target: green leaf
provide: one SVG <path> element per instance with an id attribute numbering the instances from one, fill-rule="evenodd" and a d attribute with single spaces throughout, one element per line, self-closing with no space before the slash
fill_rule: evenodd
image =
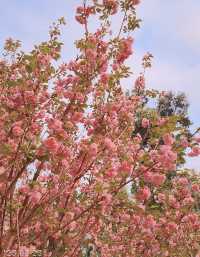
<path id="1" fill-rule="evenodd" d="M 6 155 L 11 153 L 12 151 L 11 146 L 8 144 L 1 144 L 0 147 L 0 153 Z"/>

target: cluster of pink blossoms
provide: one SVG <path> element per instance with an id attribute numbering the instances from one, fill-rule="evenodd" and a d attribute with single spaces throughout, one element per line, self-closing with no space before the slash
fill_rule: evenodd
<path id="1" fill-rule="evenodd" d="M 90 1 L 94 4 L 87 7 L 87 3 L 77 8 L 75 19 L 85 28 L 85 36 L 75 44 L 78 49 L 77 58 L 55 68 L 53 63 L 59 59 L 61 44 L 58 39 L 60 32 L 57 26 L 50 32 L 50 40 L 41 44 L 30 53 L 21 55 L 11 62 L 0 61 L 0 82 L 1 86 L 0 103 L 0 226 L 0 254 L 5 250 L 14 249 L 18 252 L 23 249 L 41 249 L 46 257 L 62 256 L 69 257 L 82 256 L 90 251 L 92 256 L 111 257 L 115 256 L 154 257 L 185 257 L 199 255 L 199 242 L 200 220 L 198 203 L 200 198 L 200 178 L 192 172 L 178 170 L 179 165 L 189 149 L 189 156 L 200 156 L 199 137 L 189 138 L 186 133 L 180 132 L 174 117 L 162 117 L 154 110 L 146 109 L 143 105 L 143 97 L 148 97 L 143 73 L 136 79 L 132 94 L 124 94 L 120 81 L 129 75 L 126 59 L 133 53 L 133 39 L 125 33 L 116 37 L 107 33 L 110 16 L 121 10 L 124 11 L 121 1 L 112 0 Z M 88 20 L 91 15 L 100 15 L 101 28 L 92 33 L 88 27 Z M 141 1 L 131 0 L 126 2 L 130 12 L 134 16 L 134 9 Z M 124 21 L 126 27 L 133 16 Z M 141 127 L 137 131 L 137 122 Z M 48 85 L 53 85 L 50 89 Z"/>

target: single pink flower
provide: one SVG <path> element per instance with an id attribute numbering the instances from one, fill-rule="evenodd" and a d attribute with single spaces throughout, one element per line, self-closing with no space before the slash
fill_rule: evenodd
<path id="1" fill-rule="evenodd" d="M 200 192 L 200 186 L 197 184 L 193 184 L 192 187 L 192 191 L 196 192 Z"/>
<path id="2" fill-rule="evenodd" d="M 130 2 L 132 5 L 136 5 L 140 4 L 140 0 L 130 0 Z"/>
<path id="3" fill-rule="evenodd" d="M 155 186 L 159 186 L 163 184 L 164 183 L 166 178 L 165 175 L 161 174 L 154 174 L 152 177 L 152 182 Z"/>
<path id="4" fill-rule="evenodd" d="M 114 152 L 117 150 L 117 146 L 113 143 L 115 142 L 111 142 L 113 141 L 109 138 L 105 138 L 104 142 L 105 146 L 111 151 Z"/>
<path id="5" fill-rule="evenodd" d="M 30 198 L 33 203 L 36 203 L 41 199 L 42 195 L 40 192 L 31 192 L 30 194 Z"/>
<path id="6" fill-rule="evenodd" d="M 12 132 L 14 136 L 19 137 L 25 132 L 23 130 L 20 126 L 16 125 L 12 128 Z"/>
<path id="7" fill-rule="evenodd" d="M 146 186 L 144 187 L 139 189 L 137 193 L 137 196 L 136 196 L 139 201 L 145 201 L 149 199 L 151 195 L 150 189 Z"/>
<path id="8" fill-rule="evenodd" d="M 92 156 L 96 156 L 98 151 L 98 147 L 96 143 L 92 143 L 89 147 L 89 154 Z"/>
<path id="9" fill-rule="evenodd" d="M 194 146 L 192 149 L 192 151 L 188 153 L 188 156 L 193 157 L 199 156 L 200 154 L 200 147 L 198 146 Z"/>
<path id="10" fill-rule="evenodd" d="M 150 121 L 148 119 L 144 118 L 142 120 L 142 127 L 145 128 L 149 127 L 150 123 Z"/>
<path id="11" fill-rule="evenodd" d="M 54 137 L 50 137 L 48 138 L 44 141 L 45 148 L 46 147 L 50 152 L 55 153 L 56 153 L 59 147 L 59 145 L 55 138 Z"/>
<path id="12" fill-rule="evenodd" d="M 61 121 L 57 119 L 51 119 L 49 122 L 48 126 L 49 128 L 54 130 L 58 132 L 61 130 L 62 130 L 62 125 L 63 125 L 62 121 Z"/>

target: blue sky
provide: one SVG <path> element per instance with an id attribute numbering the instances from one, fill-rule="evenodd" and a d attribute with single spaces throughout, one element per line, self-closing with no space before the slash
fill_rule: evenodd
<path id="1" fill-rule="evenodd" d="M 184 91 L 188 97 L 190 104 L 190 115 L 194 123 L 194 127 L 200 126 L 200 29 L 200 0 L 142 0 L 140 5 L 137 9 L 138 17 L 143 20 L 141 27 L 134 35 L 135 40 L 134 53 L 129 62 L 133 69 L 135 78 L 140 71 L 140 64 L 142 56 L 148 51 L 154 55 L 153 68 L 147 73 L 147 83 L 148 87 L 165 90 Z M 72 58 L 74 53 L 73 41 L 79 37 L 82 33 L 81 28 L 76 22 L 72 21 L 75 11 L 75 7 L 83 2 L 80 0 L 0 0 L 1 5 L 0 14 L 0 22 L 1 26 L 0 35 L 0 48 L 2 49 L 3 43 L 6 38 L 11 37 L 22 41 L 24 50 L 31 50 L 34 44 L 36 44 L 47 39 L 49 25 L 59 17 L 64 16 L 67 21 L 67 26 L 64 28 L 62 37 L 65 44 L 62 57 L 64 60 Z M 199 159 L 194 159 L 187 164 L 191 167 L 195 167 L 199 168 Z M 126 87 L 132 87 L 131 83 Z"/>

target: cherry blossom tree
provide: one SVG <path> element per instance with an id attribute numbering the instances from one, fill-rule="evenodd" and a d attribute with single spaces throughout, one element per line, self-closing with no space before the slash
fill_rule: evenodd
<path id="1" fill-rule="evenodd" d="M 193 171 L 181 169 L 181 165 L 185 156 L 191 157 L 200 155 L 198 131 L 188 136 L 187 129 L 179 124 L 179 115 L 163 116 L 154 108 L 150 108 L 145 103 L 147 98 L 159 99 L 163 93 L 148 89 L 145 84 L 145 72 L 151 65 L 152 54 L 147 53 L 142 60 L 141 74 L 132 85 L 132 90 L 128 95 L 124 92 L 122 80 L 132 74 L 125 61 L 134 54 L 134 40 L 132 34 L 139 26 L 140 22 L 135 13 L 140 0 L 85 0 L 76 10 L 75 20 L 84 28 L 84 37 L 76 41 L 77 57 L 61 64 L 59 60 L 61 54 L 60 27 L 66 23 L 63 17 L 51 27 L 49 40 L 38 45 L 30 53 L 20 52 L 20 42 L 8 39 L 5 44 L 5 52 L 0 61 L 0 191 L 0 245 L 1 255 L 5 257 L 9 250 L 15 250 L 18 256 L 22 256 L 22 251 L 28 256 L 62 257 L 88 256 L 103 257 L 146 257 L 174 256 L 179 257 L 200 256 L 200 217 L 199 213 L 200 193 L 200 176 Z M 111 31 L 113 18 L 122 19 L 118 30 Z M 90 21 L 95 20 L 100 24 L 95 32 L 90 32 Z"/>

